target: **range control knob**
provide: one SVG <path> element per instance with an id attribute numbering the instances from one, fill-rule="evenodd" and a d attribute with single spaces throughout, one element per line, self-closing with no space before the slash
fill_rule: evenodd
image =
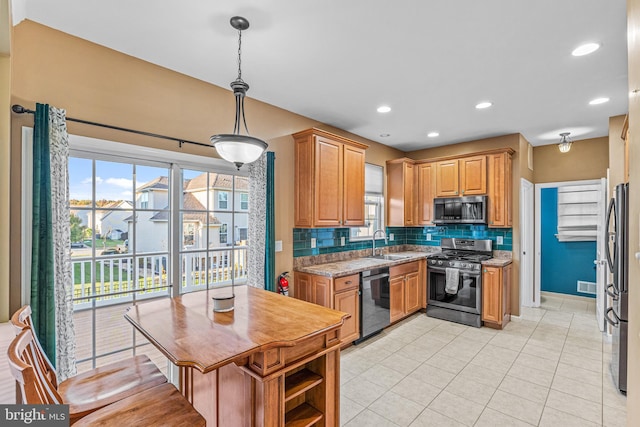
<path id="1" fill-rule="evenodd" d="M 443 265 L 443 261 L 438 261 L 438 265 Z"/>

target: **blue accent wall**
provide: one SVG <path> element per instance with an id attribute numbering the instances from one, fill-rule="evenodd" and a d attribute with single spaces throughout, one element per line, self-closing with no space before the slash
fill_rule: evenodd
<path id="1" fill-rule="evenodd" d="M 440 239 L 448 237 L 484 239 L 493 239 L 493 250 L 512 251 L 512 228 L 489 228 L 483 225 L 449 225 L 447 226 L 419 227 L 386 227 L 387 236 L 394 233 L 394 240 L 385 244 L 383 239 L 376 239 L 376 247 L 401 245 L 405 244 L 429 246 L 440 246 Z M 294 257 L 306 256 L 372 248 L 371 239 L 350 241 L 348 228 L 321 228 L 311 229 L 293 228 L 293 253 Z M 497 245 L 497 236 L 503 237 L 503 245 Z M 316 238 L 316 248 L 311 248 L 311 238 Z M 341 237 L 345 237 L 346 246 L 340 246 Z"/>
<path id="2" fill-rule="evenodd" d="M 596 258 L 596 242 L 559 242 L 555 235 L 557 231 L 557 205 L 558 193 L 557 188 L 542 188 L 541 193 L 541 290 L 545 291 L 590 297 L 596 296 L 577 292 L 577 280 L 596 282 L 596 271 L 593 262 Z"/>

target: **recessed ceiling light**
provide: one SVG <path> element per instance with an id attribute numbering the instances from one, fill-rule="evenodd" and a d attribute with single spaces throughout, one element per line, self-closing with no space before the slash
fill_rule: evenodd
<path id="1" fill-rule="evenodd" d="M 587 43 L 580 46 L 579 46 L 572 51 L 572 55 L 575 56 L 582 56 L 590 54 L 594 52 L 599 49 L 600 45 L 601 44 L 595 43 Z"/>
<path id="2" fill-rule="evenodd" d="M 384 137 L 388 137 L 391 135 L 388 133 L 383 133 L 379 135 L 381 136 L 380 137 L 386 138 Z"/>
<path id="3" fill-rule="evenodd" d="M 437 132 L 431 132 L 426 135 L 430 138 L 433 138 L 439 136 L 439 133 Z"/>
<path id="4" fill-rule="evenodd" d="M 379 113 L 387 113 L 391 111 L 391 108 L 388 106 L 385 105 L 378 107 L 377 110 Z"/>
<path id="5" fill-rule="evenodd" d="M 592 105 L 596 105 L 605 103 L 609 101 L 609 98 L 605 97 L 600 97 L 602 98 L 597 98 L 590 101 L 589 104 Z"/>
<path id="6" fill-rule="evenodd" d="M 487 101 L 486 101 L 478 103 L 475 107 L 477 109 L 484 109 L 492 106 L 492 103 Z"/>

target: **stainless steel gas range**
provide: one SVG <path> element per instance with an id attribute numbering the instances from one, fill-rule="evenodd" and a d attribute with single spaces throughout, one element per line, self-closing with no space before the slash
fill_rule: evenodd
<path id="1" fill-rule="evenodd" d="M 449 238 L 443 238 L 441 242 L 442 252 L 429 257 L 427 261 L 427 315 L 433 317 L 477 327 L 482 327 L 481 313 L 482 303 L 482 283 L 481 262 L 492 258 L 492 240 Z"/>

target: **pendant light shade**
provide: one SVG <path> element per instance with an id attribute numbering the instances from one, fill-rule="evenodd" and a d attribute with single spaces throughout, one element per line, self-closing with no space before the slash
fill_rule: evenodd
<path id="1" fill-rule="evenodd" d="M 220 156 L 225 160 L 235 164 L 238 170 L 244 164 L 248 164 L 257 160 L 268 147 L 266 142 L 258 138 L 250 136 L 248 131 L 244 109 L 244 101 L 249 85 L 242 80 L 241 71 L 241 39 L 242 31 L 249 28 L 249 22 L 244 17 L 232 17 L 230 21 L 232 27 L 238 30 L 239 35 L 238 50 L 238 78 L 230 84 L 234 92 L 236 108 L 235 109 L 235 121 L 233 134 L 220 134 L 214 135 L 209 139 Z M 245 129 L 246 135 L 239 134 L 242 123 Z"/>
<path id="2" fill-rule="evenodd" d="M 568 137 L 570 133 L 568 132 L 562 132 L 564 133 L 560 133 L 561 139 L 560 143 L 558 145 L 559 149 L 561 153 L 566 153 L 570 151 L 572 143 L 571 139 Z"/>

